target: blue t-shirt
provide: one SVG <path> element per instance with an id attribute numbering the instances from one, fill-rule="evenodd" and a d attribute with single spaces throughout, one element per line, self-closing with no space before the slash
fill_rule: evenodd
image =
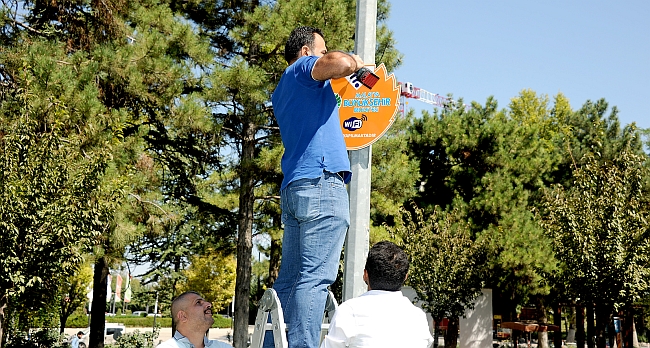
<path id="1" fill-rule="evenodd" d="M 300 58 L 286 69 L 272 97 L 272 102 L 275 116 L 279 125 L 282 139 L 285 149 L 281 164 L 284 175 L 281 190 L 293 181 L 305 178 L 317 178 L 321 176 L 324 170 L 331 172 L 345 172 L 344 182 L 348 183 L 351 177 L 350 166 L 345 143 L 340 125 L 337 102 L 329 81 L 319 81 L 312 78 L 311 72 L 318 57 L 314 56 L 306 56 Z"/>

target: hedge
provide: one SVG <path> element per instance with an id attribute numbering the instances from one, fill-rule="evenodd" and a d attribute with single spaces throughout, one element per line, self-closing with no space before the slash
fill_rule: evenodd
<path id="1" fill-rule="evenodd" d="M 105 318 L 106 322 L 113 323 L 121 323 L 128 327 L 153 327 L 153 323 L 154 317 L 149 317 L 127 316 L 118 315 L 116 316 L 106 316 Z M 73 328 L 84 328 L 88 327 L 88 318 L 85 316 L 72 315 L 66 322 L 66 327 Z M 226 318 L 216 313 L 214 316 L 215 321 L 212 327 L 215 328 L 230 328 L 232 325 L 232 318 Z M 156 325 L 163 327 L 171 327 L 171 318 L 167 317 L 156 317 Z"/>

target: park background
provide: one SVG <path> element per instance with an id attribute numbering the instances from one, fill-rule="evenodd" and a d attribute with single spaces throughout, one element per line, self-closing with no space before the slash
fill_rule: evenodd
<path id="1" fill-rule="evenodd" d="M 165 316 L 173 296 L 187 289 L 199 290 L 225 315 L 234 317 L 235 346 L 245 344 L 248 324 L 263 290 L 274 282 L 280 261 L 279 160 L 283 149 L 268 100 L 286 64 L 282 57 L 284 40 L 297 24 L 322 27 L 330 49 L 354 50 L 355 3 L 342 1 L 241 1 L 237 2 L 69 1 L 2 1 L 0 141 L 2 145 L 2 192 L 0 204 L 0 301 L 3 346 L 20 346 L 29 328 L 53 327 L 62 331 L 69 319 L 83 320 L 90 287 L 95 305 L 109 313 L 156 308 Z M 569 308 L 584 308 L 598 319 L 586 328 L 602 347 L 612 315 L 633 315 L 641 332 L 648 293 L 648 229 L 647 116 L 642 99 L 648 91 L 648 41 L 643 39 L 649 5 L 639 1 L 614 5 L 601 2 L 522 4 L 507 1 L 494 4 L 396 3 L 380 2 L 376 61 L 395 73 L 398 80 L 472 104 L 472 110 L 452 106 L 438 110 L 410 100 L 412 111 L 399 117 L 387 135 L 373 146 L 371 213 L 371 242 L 395 238 L 413 257 L 411 285 L 438 323 L 446 316 L 453 324 L 484 286 L 496 289 L 503 317 L 513 321 L 525 306 L 537 307 L 540 321 L 554 322 L 550 310 L 560 303 Z M 132 302 L 113 307 L 115 282 L 108 286 L 108 274 L 131 278 Z M 101 310 L 89 324 L 99 337 L 105 319 Z M 340 295 L 340 282 L 332 288 Z"/>

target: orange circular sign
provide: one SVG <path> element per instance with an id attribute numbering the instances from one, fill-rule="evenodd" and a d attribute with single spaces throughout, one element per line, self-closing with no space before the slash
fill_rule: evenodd
<path id="1" fill-rule="evenodd" d="M 389 76 L 383 63 L 374 69 L 374 74 L 380 78 L 371 89 L 362 84 L 352 75 L 348 77 L 331 80 L 331 85 L 336 97 L 339 109 L 340 123 L 348 150 L 357 150 L 369 146 L 380 138 L 390 127 L 394 121 L 398 111 L 400 90 L 393 74 Z"/>

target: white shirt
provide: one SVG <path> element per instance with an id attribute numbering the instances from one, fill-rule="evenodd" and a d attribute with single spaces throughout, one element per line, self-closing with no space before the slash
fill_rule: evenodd
<path id="1" fill-rule="evenodd" d="M 414 305 L 399 291 L 392 292 L 388 291 L 371 290 L 356 298 L 351 299 L 341 304 L 336 311 L 331 322 L 329 331 L 322 343 L 320 348 L 335 348 L 348 347 L 359 348 L 363 347 L 382 348 L 404 347 L 409 348 L 428 348 L 433 344 L 433 339 L 430 333 L 425 313 Z"/>
<path id="2" fill-rule="evenodd" d="M 195 346 L 184 336 L 178 331 L 175 331 L 174 337 L 159 344 L 156 348 L 194 348 Z M 204 337 L 204 346 L 207 348 L 232 348 L 232 346 L 226 343 L 216 340 L 210 340 L 206 337 Z"/>

